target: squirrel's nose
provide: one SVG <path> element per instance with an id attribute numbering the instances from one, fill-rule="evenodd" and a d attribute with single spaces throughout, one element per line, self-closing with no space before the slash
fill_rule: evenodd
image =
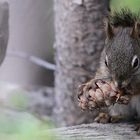
<path id="1" fill-rule="evenodd" d="M 129 84 L 129 82 L 127 81 L 115 81 L 114 83 L 116 88 L 121 89 L 126 88 Z"/>
<path id="2" fill-rule="evenodd" d="M 118 82 L 115 81 L 114 83 L 116 88 L 120 89 L 124 88 L 124 87 L 121 81 L 116 81 Z"/>

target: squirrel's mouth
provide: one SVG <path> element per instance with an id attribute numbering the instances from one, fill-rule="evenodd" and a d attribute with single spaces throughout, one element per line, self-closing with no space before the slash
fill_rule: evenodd
<path id="1" fill-rule="evenodd" d="M 121 89 L 120 89 L 124 94 L 125 95 L 133 95 L 134 94 L 131 84 L 128 84 L 128 86 Z"/>

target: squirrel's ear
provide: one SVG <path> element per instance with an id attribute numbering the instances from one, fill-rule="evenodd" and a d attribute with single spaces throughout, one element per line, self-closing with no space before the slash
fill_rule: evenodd
<path id="1" fill-rule="evenodd" d="M 140 22 L 135 22 L 135 23 L 132 30 L 131 35 L 131 37 L 136 38 L 140 38 Z"/>
<path id="2" fill-rule="evenodd" d="M 109 21 L 110 20 L 106 19 L 104 21 L 105 25 L 105 29 L 106 35 L 108 39 L 112 39 L 114 35 L 112 26 Z"/>

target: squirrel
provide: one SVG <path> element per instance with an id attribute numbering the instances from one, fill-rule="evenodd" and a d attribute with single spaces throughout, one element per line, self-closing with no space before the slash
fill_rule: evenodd
<path id="1" fill-rule="evenodd" d="M 122 89 L 126 91 L 127 93 L 131 92 L 132 96 L 132 97 L 130 101 L 127 105 L 121 104 L 116 103 L 107 108 L 107 114 L 105 113 L 100 113 L 98 117 L 94 119 L 98 122 L 104 123 L 111 122 L 116 122 L 119 120 L 134 120 L 136 117 L 139 121 L 140 119 L 140 15 L 134 13 L 128 9 L 122 9 L 121 11 L 110 14 L 107 19 L 105 28 L 106 34 L 105 46 L 101 54 L 100 62 L 100 66 L 99 67 L 94 78 L 86 84 L 91 87 L 93 86 L 96 79 L 101 79 L 106 77 L 111 79 L 111 80 L 116 88 L 122 90 Z M 138 134 L 140 134 L 140 126 L 136 129 L 138 130 Z"/>

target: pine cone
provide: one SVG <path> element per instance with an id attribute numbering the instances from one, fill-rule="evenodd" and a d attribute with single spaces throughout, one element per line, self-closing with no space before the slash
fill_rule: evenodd
<path id="1" fill-rule="evenodd" d="M 94 79 L 89 82 L 84 84 L 83 84 L 80 86 L 79 87 L 78 95 L 79 105 L 83 110 L 87 109 L 91 110 L 103 107 L 109 106 L 116 103 L 124 104 L 128 104 L 130 100 L 130 96 L 125 94 L 123 91 L 116 90 L 114 87 L 113 83 L 111 82 L 100 80 L 94 80 Z"/>

